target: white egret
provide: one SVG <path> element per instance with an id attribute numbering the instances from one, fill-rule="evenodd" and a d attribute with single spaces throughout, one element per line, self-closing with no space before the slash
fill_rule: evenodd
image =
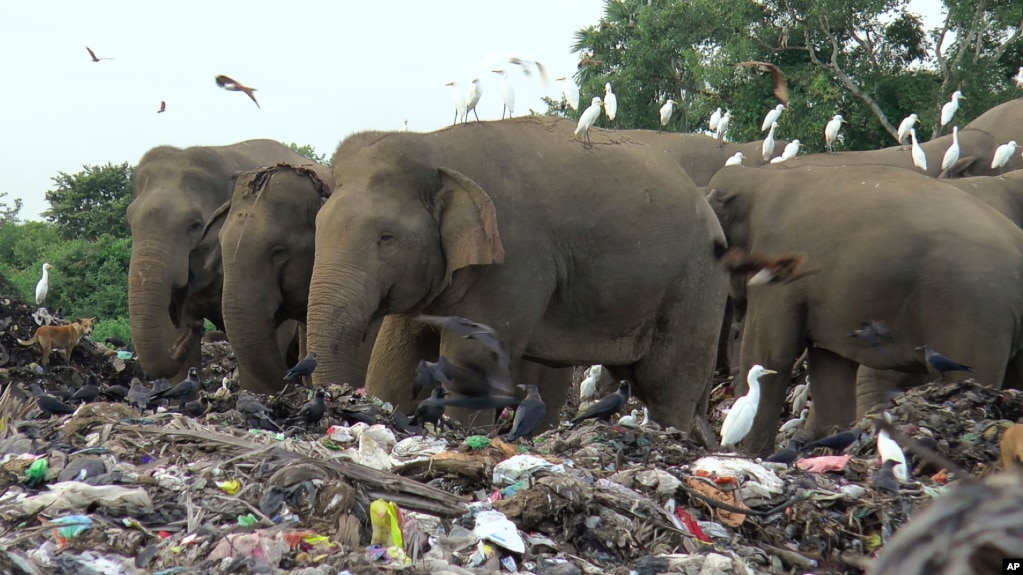
<path id="1" fill-rule="evenodd" d="M 473 112 L 477 120 L 480 122 L 476 109 L 478 103 L 481 97 L 482 92 L 478 78 L 474 78 L 470 86 L 466 99 L 465 118 L 462 123 L 467 122 L 467 115 L 469 111 Z"/>
<path id="2" fill-rule="evenodd" d="M 602 374 L 602 365 L 592 365 L 588 370 L 586 376 L 580 385 L 580 401 L 585 401 L 593 397 L 596 391 L 596 386 Z"/>
<path id="3" fill-rule="evenodd" d="M 531 75 L 530 69 L 531 65 L 536 67 L 540 75 L 542 83 L 545 88 L 549 87 L 549 77 L 547 73 L 546 68 L 541 62 L 534 60 L 521 57 L 511 56 L 507 60 L 509 63 L 520 66 L 524 74 L 527 76 Z"/>
<path id="4" fill-rule="evenodd" d="M 640 411 L 634 408 L 629 415 L 625 415 L 619 418 L 618 423 L 619 426 L 631 428 L 635 428 L 639 427 L 639 415 Z"/>
<path id="5" fill-rule="evenodd" d="M 911 128 L 910 133 L 912 145 L 911 146 L 911 153 L 913 162 L 916 167 L 926 172 L 927 170 L 927 160 L 926 155 L 923 150 L 919 145 L 916 134 L 915 129 Z"/>
<path id="6" fill-rule="evenodd" d="M 659 109 L 659 113 L 660 125 L 662 128 L 666 126 L 670 120 L 673 114 L 675 102 L 671 99 L 668 99 L 663 106 Z"/>
<path id="7" fill-rule="evenodd" d="M 763 157 L 764 161 L 769 161 L 774 152 L 775 146 L 775 131 L 778 126 L 777 121 L 771 124 L 767 137 L 763 140 L 762 149 Z"/>
<path id="8" fill-rule="evenodd" d="M 762 132 L 768 130 L 772 125 L 776 123 L 785 107 L 784 105 L 778 104 L 775 108 L 768 112 L 763 121 L 761 130 Z"/>
<path id="9" fill-rule="evenodd" d="M 904 482 L 908 481 L 908 471 L 905 456 L 898 444 L 890 438 L 888 432 L 884 430 L 879 430 L 876 441 L 876 450 L 882 461 L 893 460 L 899 463 L 893 468 L 893 473 L 900 482 Z M 888 412 L 884 412 L 884 418 L 891 424 L 891 417 Z"/>
<path id="10" fill-rule="evenodd" d="M 614 122 L 617 112 L 617 106 L 618 104 L 616 95 L 614 94 L 610 83 L 605 83 L 605 94 L 603 103 L 606 114 L 610 122 Z"/>
<path id="11" fill-rule="evenodd" d="M 515 101 L 515 95 L 514 88 L 508 80 L 507 72 L 502 69 L 495 69 L 491 71 L 501 76 L 499 87 L 501 97 L 503 102 L 502 119 L 505 117 L 505 111 L 507 111 L 508 117 L 511 118 L 513 114 Z"/>
<path id="12" fill-rule="evenodd" d="M 1023 66 L 1020 66 L 1017 73 L 1013 78 L 1013 80 L 1017 88 L 1023 89 Z"/>
<path id="13" fill-rule="evenodd" d="M 785 161 L 794 157 L 798 154 L 800 147 L 800 143 L 798 139 L 794 139 L 786 145 L 781 156 L 780 155 L 781 161 Z"/>
<path id="14" fill-rule="evenodd" d="M 918 121 L 918 116 L 914 112 L 901 121 L 898 128 L 897 135 L 897 140 L 900 145 L 904 145 L 906 140 L 909 136 L 910 131 Z"/>
<path id="15" fill-rule="evenodd" d="M 726 446 L 733 446 L 746 436 L 751 429 L 759 405 L 760 395 L 759 379 L 764 375 L 778 373 L 757 364 L 750 369 L 747 379 L 749 389 L 746 395 L 737 398 L 726 416 L 721 429 L 721 445 Z"/>
<path id="16" fill-rule="evenodd" d="M 444 85 L 450 87 L 452 91 L 451 93 L 453 102 L 455 106 L 455 120 L 453 121 L 453 125 L 457 123 L 457 120 L 465 116 L 466 114 L 466 95 L 461 91 L 456 82 L 452 81 Z"/>
<path id="17" fill-rule="evenodd" d="M 960 99 L 966 99 L 958 89 L 952 93 L 950 101 L 944 104 L 941 109 L 940 120 L 940 126 L 943 127 L 949 123 L 958 109 Z"/>
<path id="18" fill-rule="evenodd" d="M 742 160 L 747 158 L 740 152 L 736 152 L 734 155 L 729 157 L 725 162 L 725 166 L 742 166 Z"/>
<path id="19" fill-rule="evenodd" d="M 586 144 L 590 144 L 590 140 L 588 134 L 589 129 L 593 126 L 597 119 L 600 115 L 603 102 L 599 96 L 594 96 L 591 101 L 591 104 L 580 116 L 575 133 L 576 136 L 583 132 Z"/>
<path id="20" fill-rule="evenodd" d="M 991 165 L 991 169 L 997 169 L 1006 165 L 1011 157 L 1015 152 L 1018 146 L 1016 141 L 1011 141 L 1006 144 L 1002 144 L 996 148 Z"/>
<path id="21" fill-rule="evenodd" d="M 804 423 L 809 411 L 809 408 L 804 408 L 800 413 L 799 417 L 791 419 L 783 424 L 780 429 L 780 433 L 787 433 L 796 429 Z"/>
<path id="22" fill-rule="evenodd" d="M 954 126 L 953 131 L 953 142 L 946 151 L 943 157 L 941 167 L 942 171 L 948 170 L 958 161 L 960 154 L 960 149 L 957 132 L 958 132 L 958 126 Z"/>
<path id="23" fill-rule="evenodd" d="M 406 117 L 404 120 L 403 118 L 403 126 L 402 130 L 403 132 L 407 132 L 408 130 L 408 121 Z"/>
<path id="24" fill-rule="evenodd" d="M 649 414 L 648 407 L 644 406 L 643 411 L 643 418 L 640 424 L 641 427 L 644 427 L 650 424 Z"/>
<path id="25" fill-rule="evenodd" d="M 829 151 L 833 149 L 834 142 L 838 139 L 838 135 L 841 128 L 841 124 L 845 122 L 841 114 L 836 114 L 826 125 L 824 130 L 825 136 L 825 144 Z"/>
<path id="26" fill-rule="evenodd" d="M 48 292 L 48 270 L 54 267 L 45 262 L 42 266 L 42 276 L 36 286 L 35 293 L 35 299 L 36 305 L 42 306 Z"/>
<path id="27" fill-rule="evenodd" d="M 574 110 L 578 110 L 579 100 L 579 91 L 573 79 L 563 76 L 558 78 L 557 81 L 562 81 L 562 86 L 563 96 L 569 106 Z"/>
<path id="28" fill-rule="evenodd" d="M 805 384 L 798 385 L 794 388 L 792 404 L 792 413 L 799 412 L 804 408 L 809 397 L 811 383 L 810 380 L 809 375 L 807 375 Z"/>
<path id="29" fill-rule="evenodd" d="M 719 106 L 712 114 L 709 120 L 709 129 L 716 132 L 719 122 L 722 116 L 722 111 Z"/>
<path id="30" fill-rule="evenodd" d="M 717 126 L 717 130 L 714 137 L 718 139 L 724 139 L 730 120 L 731 116 L 730 111 L 726 111 L 719 121 Z"/>

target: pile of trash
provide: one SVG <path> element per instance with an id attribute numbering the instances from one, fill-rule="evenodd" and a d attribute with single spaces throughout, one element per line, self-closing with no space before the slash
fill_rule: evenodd
<path id="1" fill-rule="evenodd" d="M 588 423 L 547 431 L 531 442 L 506 443 L 493 430 L 467 429 L 456 422 L 442 434 L 414 428 L 403 413 L 349 386 L 330 386 L 326 414 L 316 425 L 277 425 L 311 398 L 308 390 L 295 385 L 272 397 L 256 396 L 268 409 L 266 426 L 237 409 L 236 365 L 228 343 L 203 344 L 205 403 L 194 417 L 180 413 L 176 402 L 144 409 L 100 396 L 68 415 L 45 417 L 27 389 L 33 382 L 54 396 L 81 388 L 93 374 L 101 388 L 127 384 L 142 371 L 101 344 L 83 341 L 67 365 L 55 355 L 48 371 L 40 369 L 36 352 L 15 344 L 34 330 L 33 309 L 5 296 L 0 299 L 0 343 L 5 351 L 0 364 L 0 573 L 53 573 L 290 573 L 295 574 L 440 573 L 638 574 L 862 573 L 901 527 L 937 499 L 948 500 L 956 482 L 985 473 L 997 461 L 1000 431 L 1023 416 L 1023 393 L 985 389 L 969 383 L 932 384 L 909 391 L 888 408 L 899 442 L 931 437 L 934 457 L 906 448 L 913 474 L 893 497 L 873 490 L 870 477 L 877 467 L 874 416 L 857 424 L 858 438 L 843 453 L 807 452 L 792 465 L 767 463 L 733 454 L 713 454 L 671 427 Z"/>

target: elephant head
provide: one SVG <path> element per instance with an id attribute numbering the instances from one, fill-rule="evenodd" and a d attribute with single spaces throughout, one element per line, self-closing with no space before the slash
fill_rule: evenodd
<path id="1" fill-rule="evenodd" d="M 184 362 L 172 361 L 168 350 L 191 321 L 206 317 L 223 328 L 221 316 L 221 283 L 220 248 L 216 231 L 207 224 L 212 215 L 230 199 L 236 177 L 242 171 L 282 161 L 305 164 L 310 162 L 276 141 L 252 140 L 229 146 L 178 148 L 163 146 L 148 151 L 139 163 L 134 182 L 134 198 L 127 211 L 132 233 L 132 252 L 129 271 L 129 310 L 132 335 L 142 367 L 153 377 L 173 377 L 198 360 L 198 342 L 193 345 Z"/>
<path id="2" fill-rule="evenodd" d="M 223 316 L 239 364 L 242 387 L 264 393 L 277 391 L 287 368 L 277 340 L 277 330 L 286 319 L 305 323 L 309 288 L 313 265 L 316 215 L 332 191 L 330 171 L 322 166 L 300 167 L 282 163 L 276 166 L 249 171 L 238 177 L 229 208 L 213 219 L 211 229 L 215 229 L 217 220 L 223 220 L 219 238 L 223 264 Z"/>
<path id="3" fill-rule="evenodd" d="M 963 130 L 978 130 L 986 132 L 992 136 L 995 146 L 1019 139 L 1019 134 L 1023 133 L 1023 101 L 1017 98 L 994 107 L 985 112 L 967 124 Z M 1023 169 L 1023 157 L 1019 154 L 1013 154 L 1009 161 L 1004 167 L 1005 172 Z M 986 160 L 989 166 L 994 155 L 987 155 Z"/>
<path id="4" fill-rule="evenodd" d="M 486 192 L 469 178 L 453 169 L 430 167 L 431 149 L 417 150 L 415 154 L 395 153 L 385 145 L 362 145 L 376 137 L 371 133 L 350 138 L 337 150 L 334 169 L 335 193 L 319 212 L 316 223 L 316 251 L 308 307 L 309 349 L 319 355 L 319 366 L 312 376 L 317 384 L 336 382 L 361 383 L 355 357 L 374 318 L 418 310 L 437 298 L 451 283 L 453 274 L 464 267 L 504 262 L 504 250 L 498 230 L 495 206 Z M 376 169 L 359 169 L 371 164 Z"/>

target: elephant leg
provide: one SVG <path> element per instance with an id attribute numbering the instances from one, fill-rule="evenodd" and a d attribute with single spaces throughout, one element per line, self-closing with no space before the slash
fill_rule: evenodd
<path id="1" fill-rule="evenodd" d="M 418 362 L 422 359 L 436 362 L 439 345 L 439 334 L 435 329 L 414 320 L 410 316 L 391 315 L 384 317 L 374 341 L 370 339 L 372 329 L 367 336 L 367 342 L 372 348 L 365 375 L 365 387 L 370 394 L 390 403 L 408 415 L 413 413 L 420 398 L 412 398 L 412 384 Z M 364 382 L 349 382 L 356 387 Z"/>
<path id="2" fill-rule="evenodd" d="M 544 419 L 537 431 L 537 433 L 559 426 L 560 416 L 572 388 L 572 368 L 554 368 L 530 361 L 522 360 L 516 381 L 519 384 L 536 384 L 546 407 L 546 411 Z"/>
<path id="3" fill-rule="evenodd" d="M 279 325 L 276 332 L 278 349 L 280 349 L 285 359 L 286 365 L 290 367 L 297 363 L 300 359 L 304 357 L 301 353 L 301 346 L 298 321 L 293 320 L 286 320 Z"/>
<path id="4" fill-rule="evenodd" d="M 1007 366 L 1005 376 L 1003 380 L 1003 388 L 1008 389 L 1023 389 L 1023 351 L 1019 351 L 1009 362 Z"/>
<path id="5" fill-rule="evenodd" d="M 837 426 L 844 430 L 856 422 L 856 384 L 858 363 L 847 359 L 823 348 L 810 347 L 808 351 L 808 372 L 811 382 L 811 394 L 813 401 L 804 427 L 815 437 L 823 436 Z"/>
<path id="6" fill-rule="evenodd" d="M 880 370 L 861 365 L 857 373 L 856 394 L 856 417 L 861 418 L 876 407 L 890 405 L 891 401 L 901 390 L 925 383 L 931 378 L 927 375 L 906 373 L 890 370 Z"/>

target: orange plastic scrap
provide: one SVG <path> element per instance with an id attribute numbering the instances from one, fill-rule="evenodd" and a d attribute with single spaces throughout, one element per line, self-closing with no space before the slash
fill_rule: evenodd
<path id="1" fill-rule="evenodd" d="M 947 472 L 944 468 L 939 471 L 931 476 L 931 480 L 935 481 L 936 483 L 943 484 L 947 483 L 948 479 Z"/>
<path id="2" fill-rule="evenodd" d="M 748 507 L 737 499 L 734 492 L 724 492 L 707 482 L 694 477 L 686 477 L 686 485 L 694 491 L 706 497 L 737 508 L 748 509 Z M 744 521 L 747 515 L 715 508 L 714 509 L 714 514 L 717 520 L 723 524 L 730 527 L 735 528 L 739 527 Z"/>

